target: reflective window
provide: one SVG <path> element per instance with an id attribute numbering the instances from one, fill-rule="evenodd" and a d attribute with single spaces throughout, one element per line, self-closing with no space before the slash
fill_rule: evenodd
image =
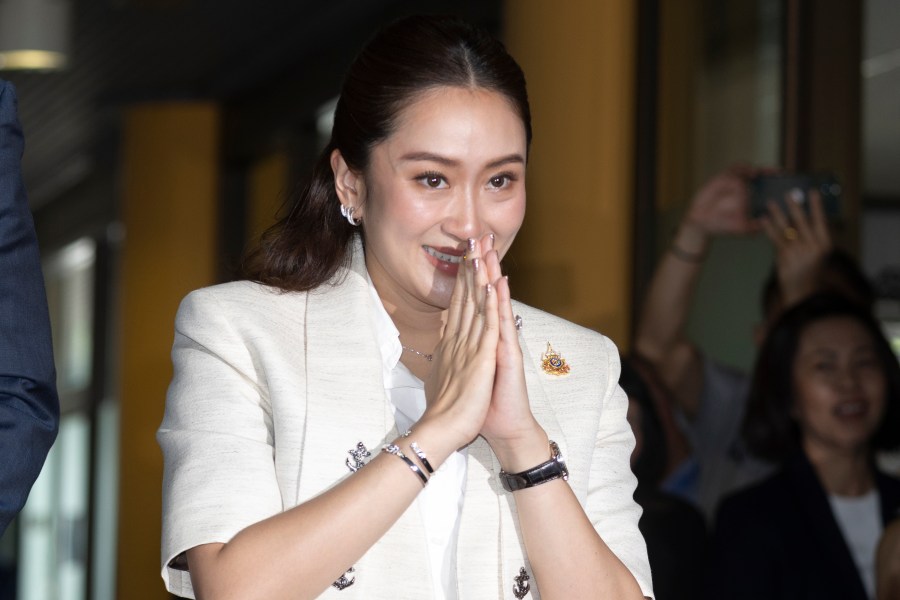
<path id="1" fill-rule="evenodd" d="M 112 598 L 114 583 L 115 514 L 117 446 L 117 415 L 112 401 L 97 402 L 93 399 L 95 284 L 97 246 L 91 238 L 83 238 L 44 257 L 44 274 L 53 334 L 57 379 L 61 408 L 61 419 L 58 437 L 16 523 L 17 540 L 17 588 L 15 596 L 21 600 L 86 600 L 89 586 L 94 590 L 93 598 Z M 93 495 L 90 487 L 92 468 L 95 473 Z M 93 458 L 92 443 L 98 448 L 97 457 Z M 89 561 L 88 551 L 93 551 L 94 562 Z M 93 564 L 94 574 L 89 572 L 89 564 Z"/>

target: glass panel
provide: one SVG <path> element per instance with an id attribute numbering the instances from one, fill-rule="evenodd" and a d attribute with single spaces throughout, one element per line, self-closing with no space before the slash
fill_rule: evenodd
<path id="1" fill-rule="evenodd" d="M 866 0 L 864 7 L 863 58 L 861 67 L 863 104 L 863 207 L 861 256 L 866 272 L 874 279 L 880 298 L 876 312 L 895 336 L 900 329 L 900 240 L 896 234 L 900 227 L 900 171 L 897 167 L 897 158 L 900 151 L 900 61 L 900 38 L 896 33 L 900 25 L 900 4 L 895 0 Z"/>
<path id="2" fill-rule="evenodd" d="M 88 475 L 90 451 L 90 424 L 86 413 L 72 413 L 61 418 L 59 436 L 19 518 L 21 530 L 18 597 L 23 600 L 81 600 L 85 598 L 88 501 Z"/>
<path id="3" fill-rule="evenodd" d="M 900 4 L 895 0 L 866 0 L 864 7 L 863 60 L 861 64 L 863 104 L 863 194 L 868 198 L 890 203 L 900 211 L 900 172 L 897 168 L 897 157 L 900 152 L 900 111 L 898 103 L 900 96 L 900 37 L 896 34 L 900 23 Z"/>
<path id="4" fill-rule="evenodd" d="M 57 381 L 62 407 L 64 411 L 80 401 L 82 395 L 89 387 L 92 368 L 92 354 L 94 265 L 96 248 L 92 239 L 81 239 L 67 246 L 46 259 L 44 269 L 54 340 L 54 353 L 57 370 Z"/>
<path id="5" fill-rule="evenodd" d="M 896 235 L 900 228 L 900 171 L 897 167 L 897 157 L 900 150 L 900 111 L 897 106 L 900 95 L 900 39 L 896 33 L 900 25 L 900 4 L 895 0 L 866 0 L 864 8 L 863 55 L 862 65 L 863 125 L 863 206 L 861 230 L 861 258 L 867 274 L 873 278 L 879 297 L 876 312 L 896 353 L 900 358 L 900 238 Z M 900 476 L 900 450 L 879 454 L 879 465 L 887 471 Z"/>
<path id="6" fill-rule="evenodd" d="M 694 174 L 697 182 L 701 182 L 711 174 L 737 161 L 774 165 L 780 160 L 781 78 L 781 2 L 777 0 L 736 0 L 731 2 L 705 1 L 702 36 L 704 40 L 696 84 L 697 94 L 694 106 L 697 141 L 694 148 L 696 169 Z"/>
<path id="7" fill-rule="evenodd" d="M 59 435 L 18 519 L 19 540 L 17 597 L 24 600 L 81 600 L 86 597 L 88 532 L 90 494 L 91 434 L 89 395 L 93 365 L 93 324 L 95 243 L 89 239 L 82 239 L 48 256 L 43 263 L 53 335 L 58 387 L 62 412 Z"/>
<path id="8" fill-rule="evenodd" d="M 112 398 L 105 398 L 98 406 L 95 423 L 96 433 L 96 441 L 94 505 L 92 529 L 93 533 L 92 580 L 92 600 L 115 600 L 116 550 L 118 508 L 119 428 L 119 404 Z"/>
<path id="9" fill-rule="evenodd" d="M 668 248 L 673 233 L 694 193 L 709 178 L 732 164 L 777 165 L 781 151 L 781 37 L 782 21 L 780 0 L 694 0 L 674 2 L 662 2 L 662 44 L 660 62 L 660 108 L 657 248 Z M 771 247 L 761 236 L 749 238 L 725 237 L 715 239 L 706 260 L 687 327 L 689 336 L 707 353 L 721 361 L 746 369 L 751 365 L 754 349 L 752 330 L 759 317 L 758 296 L 771 262 Z"/>

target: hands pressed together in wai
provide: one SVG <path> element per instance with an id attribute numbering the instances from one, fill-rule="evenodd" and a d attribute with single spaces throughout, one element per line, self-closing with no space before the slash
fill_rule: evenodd
<path id="1" fill-rule="evenodd" d="M 489 443 L 504 469 L 511 472 L 533 466 L 547 459 L 548 437 L 531 413 L 525 381 L 522 352 L 519 343 L 508 278 L 502 275 L 498 252 L 493 247 L 493 236 L 489 234 L 480 239 L 470 239 L 465 257 L 459 268 L 441 340 L 434 352 L 434 362 L 425 383 L 427 408 L 418 426 L 438 425 L 454 449 L 467 445 L 480 435 Z"/>

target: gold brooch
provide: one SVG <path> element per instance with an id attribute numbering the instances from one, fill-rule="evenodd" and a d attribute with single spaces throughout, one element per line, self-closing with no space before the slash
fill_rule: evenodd
<path id="1" fill-rule="evenodd" d="M 552 348 L 551 344 L 548 340 L 546 352 L 542 354 L 542 368 L 546 374 L 558 376 L 569 374 L 570 367 L 564 358 Z"/>

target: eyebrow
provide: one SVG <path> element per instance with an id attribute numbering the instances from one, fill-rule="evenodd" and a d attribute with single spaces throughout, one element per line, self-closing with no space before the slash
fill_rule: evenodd
<path id="1" fill-rule="evenodd" d="M 451 158 L 428 152 L 411 152 L 400 157 L 400 160 L 405 162 L 424 161 L 435 162 L 450 167 L 459 166 L 459 161 Z M 496 168 L 505 165 L 515 163 L 525 164 L 524 158 L 519 154 L 511 154 L 492 161 L 484 167 L 490 169 Z"/>

